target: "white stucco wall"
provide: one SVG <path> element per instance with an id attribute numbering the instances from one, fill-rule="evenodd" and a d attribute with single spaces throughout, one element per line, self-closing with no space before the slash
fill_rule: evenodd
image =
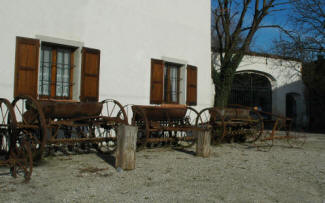
<path id="1" fill-rule="evenodd" d="M 54 42 L 64 41 L 68 43 L 77 44 L 101 50 L 100 79 L 100 99 L 109 98 L 117 99 L 123 104 L 149 104 L 150 88 L 150 58 L 162 59 L 169 58 L 199 67 L 198 68 L 198 109 L 212 105 L 213 91 L 210 73 L 211 62 L 210 45 L 210 0 L 100 0 L 66 0 L 35 0 L 31 1 L 21 0 L 2 0 L 0 10 L 0 54 L 1 58 L 0 63 L 0 97 L 12 99 L 13 95 L 14 81 L 15 42 L 17 36 L 42 39 L 42 37 Z M 80 63 L 76 68 L 80 70 Z M 75 90 L 74 97 L 78 96 Z"/>
<path id="2" fill-rule="evenodd" d="M 306 108 L 304 96 L 304 85 L 302 80 L 300 71 L 302 66 L 301 62 L 294 61 L 262 56 L 256 56 L 246 55 L 243 59 L 237 71 L 254 72 L 259 72 L 263 75 L 267 77 L 271 83 L 272 87 L 272 111 L 273 113 L 285 116 L 286 112 L 286 95 L 289 93 L 295 93 L 300 95 L 297 98 L 297 123 L 302 124 L 306 123 Z M 215 53 L 213 57 L 217 57 Z M 218 62 L 216 59 L 216 67 Z"/>

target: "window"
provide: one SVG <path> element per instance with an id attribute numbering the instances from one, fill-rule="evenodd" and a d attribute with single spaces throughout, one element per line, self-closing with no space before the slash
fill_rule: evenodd
<path id="1" fill-rule="evenodd" d="M 150 98 L 150 103 L 152 104 L 173 103 L 180 104 L 185 104 L 185 90 L 186 92 L 186 104 L 191 105 L 196 105 L 197 101 L 197 69 L 195 66 L 178 64 L 164 61 L 163 60 L 151 59 L 151 75 Z M 185 66 L 186 68 L 187 75 L 186 86 L 184 81 L 185 75 Z M 183 74 L 180 73 L 183 72 Z"/>
<path id="2" fill-rule="evenodd" d="M 180 74 L 180 65 L 176 64 L 169 63 L 165 63 L 164 70 L 164 103 L 179 103 L 179 96 L 180 88 L 179 90 Z"/>
<path id="3" fill-rule="evenodd" d="M 49 45 L 45 43 L 41 45 L 40 59 L 40 63 L 38 85 L 38 93 L 40 98 L 52 98 L 67 99 L 71 99 L 72 91 L 72 76 L 74 64 L 73 65 L 74 47 L 65 47 L 57 45 Z"/>
<path id="4" fill-rule="evenodd" d="M 14 97 L 21 95 L 29 95 L 36 99 L 79 99 L 84 102 L 89 101 L 98 101 L 99 97 L 99 84 L 100 62 L 100 50 L 91 48 L 70 46 L 44 42 L 43 41 L 40 47 L 40 40 L 36 39 L 21 37 L 16 37 L 15 77 L 14 93 Z M 76 78 L 80 76 L 80 80 L 73 81 L 73 78 Z M 74 60 L 77 62 L 77 67 L 75 68 Z M 72 95 L 73 88 L 76 94 Z"/>

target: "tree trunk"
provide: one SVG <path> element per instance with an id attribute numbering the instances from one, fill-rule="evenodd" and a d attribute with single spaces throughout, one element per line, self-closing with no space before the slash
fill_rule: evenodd
<path id="1" fill-rule="evenodd" d="M 215 87 L 215 92 L 216 90 L 214 101 L 214 106 L 217 107 L 226 107 L 228 103 L 229 95 L 230 95 L 231 87 L 228 85 L 224 84 L 220 84 L 220 86 L 219 87 Z"/>
<path id="2" fill-rule="evenodd" d="M 232 84 L 236 68 L 230 68 L 228 67 L 221 70 L 219 81 L 214 83 L 215 89 L 214 107 L 226 107 L 228 104 L 229 97 L 231 93 Z"/>
<path id="3" fill-rule="evenodd" d="M 228 104 L 229 97 L 230 97 L 233 80 L 236 70 L 238 67 L 243 57 L 243 53 L 239 53 L 230 59 L 233 61 L 227 61 L 223 63 L 226 65 L 221 65 L 220 72 L 221 73 L 216 73 L 215 69 L 212 71 L 215 90 L 214 107 L 226 107 Z"/>

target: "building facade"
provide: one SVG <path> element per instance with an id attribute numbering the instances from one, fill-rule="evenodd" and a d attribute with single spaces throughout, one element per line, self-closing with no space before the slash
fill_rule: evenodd
<path id="1" fill-rule="evenodd" d="M 65 1 L 35 0 L 31 1 L 17 0 L 4 0 L 0 8 L 1 44 L 0 50 L 1 56 L 1 64 L 0 87 L 1 97 L 12 99 L 14 95 L 23 94 L 29 94 L 40 99 L 75 100 L 100 100 L 108 98 L 118 99 L 123 104 L 150 104 L 173 103 L 194 105 L 198 109 L 212 105 L 213 97 L 213 88 L 211 80 L 210 27 L 210 0 L 204 0 L 104 0 L 100 1 L 90 0 L 75 0 Z"/>
<path id="2" fill-rule="evenodd" d="M 236 104 L 240 104 L 248 106 L 256 106 L 261 110 L 288 117 L 293 118 L 296 125 L 305 127 L 308 123 L 304 93 L 305 88 L 301 76 L 302 63 L 293 59 L 284 59 L 278 56 L 253 53 L 248 53 L 244 57 L 237 70 L 234 78 L 232 90 L 229 103 Z M 214 67 L 218 67 L 218 57 L 216 53 L 212 53 Z"/>

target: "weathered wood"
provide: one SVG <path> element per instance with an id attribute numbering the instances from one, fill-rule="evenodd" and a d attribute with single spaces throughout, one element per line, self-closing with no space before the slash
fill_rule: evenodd
<path id="1" fill-rule="evenodd" d="M 121 125 L 118 127 L 117 140 L 116 160 L 115 164 L 116 168 L 120 168 L 124 170 L 131 170 L 135 169 L 136 155 L 136 144 L 138 127 L 134 126 L 125 125 Z"/>
<path id="2" fill-rule="evenodd" d="M 210 156 L 211 148 L 210 150 L 211 136 L 211 131 L 209 130 L 198 130 L 197 132 L 196 130 L 197 136 L 196 154 L 198 156 L 204 157 L 208 157 Z"/>

